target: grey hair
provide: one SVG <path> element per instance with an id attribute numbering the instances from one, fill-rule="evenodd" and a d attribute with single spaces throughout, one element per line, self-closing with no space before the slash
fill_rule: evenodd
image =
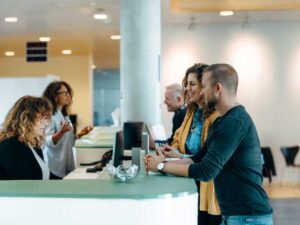
<path id="1" fill-rule="evenodd" d="M 171 92 L 174 97 L 174 98 L 179 97 L 183 97 L 184 95 L 184 91 L 182 85 L 175 83 L 167 86 L 166 87 L 165 89 L 171 91 Z"/>

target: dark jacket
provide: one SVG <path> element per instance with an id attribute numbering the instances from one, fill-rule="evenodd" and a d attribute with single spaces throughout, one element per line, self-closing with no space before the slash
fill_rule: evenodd
<path id="1" fill-rule="evenodd" d="M 173 141 L 173 138 L 176 131 L 181 125 L 184 119 L 187 109 L 184 105 L 183 107 L 182 107 L 176 111 L 175 112 L 172 120 L 172 124 L 173 124 L 171 137 L 168 140 L 167 138 L 167 142 L 170 146 Z"/>
<path id="2" fill-rule="evenodd" d="M 23 143 L 19 141 L 16 137 L 12 137 L 4 140 L 0 142 L 0 180 L 35 180 L 42 179 L 42 172 L 40 167 L 33 153 L 29 147 Z M 38 155 L 43 159 L 42 149 L 35 149 Z M 49 179 L 57 178 L 51 174 Z"/>
<path id="3" fill-rule="evenodd" d="M 276 171 L 273 157 L 272 152 L 270 147 L 261 147 L 261 151 L 263 156 L 264 161 L 262 173 L 264 177 L 268 177 L 270 184 L 272 181 L 272 176 L 276 176 Z"/>

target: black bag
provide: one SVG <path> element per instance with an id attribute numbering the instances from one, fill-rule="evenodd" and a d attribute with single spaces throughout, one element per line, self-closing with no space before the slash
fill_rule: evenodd
<path id="1" fill-rule="evenodd" d="M 103 169 L 109 162 L 112 158 L 112 151 L 113 151 L 112 149 L 108 151 L 103 154 L 102 158 L 98 161 L 93 162 L 89 163 L 82 163 L 79 165 L 84 166 L 95 165 L 95 166 L 91 168 L 87 168 L 86 172 L 89 172 L 94 173 L 98 171 L 102 171 Z"/>

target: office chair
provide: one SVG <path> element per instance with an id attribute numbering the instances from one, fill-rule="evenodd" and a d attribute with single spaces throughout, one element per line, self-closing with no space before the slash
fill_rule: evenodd
<path id="1" fill-rule="evenodd" d="M 297 175 L 297 179 L 295 183 L 297 184 L 298 180 L 299 180 L 299 176 L 298 169 L 300 169 L 300 164 L 295 164 L 295 159 L 297 154 L 299 150 L 299 146 L 291 146 L 289 147 L 281 147 L 280 149 L 284 157 L 286 163 L 286 167 L 284 169 L 282 176 L 281 183 L 282 183 L 285 173 L 286 168 L 289 168 L 296 169 Z"/>

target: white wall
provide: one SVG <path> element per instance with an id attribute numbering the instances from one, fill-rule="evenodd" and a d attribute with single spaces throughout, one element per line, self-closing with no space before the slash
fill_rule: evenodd
<path id="1" fill-rule="evenodd" d="M 19 56 L 11 57 L 0 56 L 0 77 L 27 77 L 37 77 L 48 74 L 55 74 L 63 80 L 70 84 L 74 92 L 73 103 L 71 109 L 71 113 L 77 115 L 79 129 L 84 126 L 88 125 L 92 123 L 93 108 L 92 107 L 92 89 L 93 85 L 91 65 L 92 65 L 92 59 L 90 55 L 86 55 L 50 56 L 47 62 L 39 63 L 27 63 L 24 57 Z M 37 87 L 29 86 L 34 89 Z M 10 96 L 10 93 L 6 94 Z M 34 90 L 33 94 L 36 93 Z"/>
<path id="2" fill-rule="evenodd" d="M 195 62 L 214 63 L 228 63 L 234 66 L 239 75 L 238 99 L 246 108 L 252 117 L 256 125 L 262 146 L 271 146 L 274 155 L 277 171 L 280 175 L 285 164 L 280 152 L 280 146 L 287 145 L 300 145 L 300 109 L 299 105 L 300 95 L 300 23 L 292 22 L 262 22 L 258 23 L 250 23 L 248 28 L 243 28 L 241 23 L 197 25 L 197 30 L 188 30 L 186 25 L 165 25 L 162 29 L 162 93 L 164 93 L 164 87 L 169 84 L 175 82 L 181 83 L 185 70 Z M 166 107 L 162 105 L 162 121 L 170 134 L 172 114 L 166 111 Z M 300 163 L 300 153 L 295 161 Z"/>
<path id="3" fill-rule="evenodd" d="M 49 76 L 31 77 L 9 77 L 3 78 L 5 77 L 0 77 L 0 109 L 1 107 L 0 116 L 0 126 L 4 121 L 7 114 L 12 107 L 15 102 L 20 98 L 25 95 L 31 95 L 37 97 L 42 96 L 43 92 L 50 82 L 54 81 L 59 79 L 59 77 L 54 75 L 47 75 Z"/>

